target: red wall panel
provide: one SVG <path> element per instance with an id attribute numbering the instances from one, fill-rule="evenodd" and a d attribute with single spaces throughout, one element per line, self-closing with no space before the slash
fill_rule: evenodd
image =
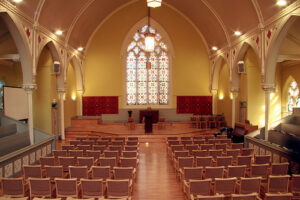
<path id="1" fill-rule="evenodd" d="M 177 113 L 190 113 L 202 115 L 211 115 L 212 113 L 212 96 L 177 96 Z"/>
<path id="2" fill-rule="evenodd" d="M 85 96 L 87 97 L 83 97 L 82 101 L 83 107 L 82 105 L 83 111 L 83 115 L 86 116 L 98 116 L 102 114 L 118 114 L 118 96 Z"/>

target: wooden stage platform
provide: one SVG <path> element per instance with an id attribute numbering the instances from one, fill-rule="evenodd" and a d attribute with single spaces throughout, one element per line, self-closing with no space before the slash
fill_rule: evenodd
<path id="1" fill-rule="evenodd" d="M 78 136 L 102 136 L 106 135 L 111 136 L 137 136 L 142 139 L 157 139 L 159 140 L 167 138 L 169 136 L 188 136 L 213 134 L 219 131 L 218 129 L 204 129 L 192 128 L 190 122 L 164 122 L 164 124 L 158 124 L 160 123 L 153 124 L 153 132 L 150 134 L 145 134 L 144 127 L 144 123 L 136 123 L 132 124 L 126 123 L 103 123 L 97 118 L 73 118 L 72 121 L 72 126 L 66 129 L 66 139 L 72 139 Z"/>

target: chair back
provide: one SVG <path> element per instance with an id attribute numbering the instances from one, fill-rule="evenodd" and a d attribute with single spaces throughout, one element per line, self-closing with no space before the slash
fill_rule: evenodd
<path id="1" fill-rule="evenodd" d="M 114 180 L 108 179 L 107 182 L 107 194 L 108 198 L 124 197 L 128 197 L 130 196 L 129 187 L 129 181 L 128 179 L 120 180 Z"/>
<path id="2" fill-rule="evenodd" d="M 26 179 L 30 177 L 39 178 L 43 177 L 42 176 L 41 167 L 41 165 L 23 165 L 24 178 Z"/>
<path id="3" fill-rule="evenodd" d="M 116 160 L 117 160 L 116 157 L 100 157 L 99 160 L 100 166 L 110 166 L 110 167 L 112 170 L 114 166 L 115 167 L 117 163 Z"/>
<path id="4" fill-rule="evenodd" d="M 105 180 L 110 178 L 110 166 L 92 166 L 91 168 L 92 174 L 92 178 L 95 179 L 101 179 Z"/>
<path id="5" fill-rule="evenodd" d="M 237 179 L 238 178 L 235 177 L 231 178 L 215 178 L 215 193 L 228 195 L 229 194 L 233 194 L 235 191 L 235 187 Z"/>
<path id="6" fill-rule="evenodd" d="M 285 162 L 287 163 L 272 163 L 271 168 L 271 175 L 286 175 L 288 173 L 289 163 Z"/>
<path id="7" fill-rule="evenodd" d="M 232 194 L 232 200 L 257 200 L 259 196 L 257 193 L 254 193 L 250 194 Z"/>
<path id="8" fill-rule="evenodd" d="M 255 155 L 254 158 L 254 163 L 257 164 L 270 164 L 271 160 L 271 156 L 269 155 Z"/>
<path id="9" fill-rule="evenodd" d="M 266 193 L 265 196 L 266 196 L 265 200 L 292 200 L 293 195 L 290 193 L 280 194 Z"/>
<path id="10" fill-rule="evenodd" d="M 183 179 L 186 180 L 194 179 L 195 180 L 201 180 L 202 178 L 203 168 L 201 167 L 184 167 L 183 170 Z"/>
<path id="11" fill-rule="evenodd" d="M 51 178 L 29 178 L 30 195 L 31 199 L 33 197 L 46 197 L 51 198 L 52 194 L 50 179 Z"/>
<path id="12" fill-rule="evenodd" d="M 270 175 L 268 181 L 268 189 L 267 191 L 271 193 L 286 193 L 288 192 L 289 180 L 290 176 L 288 175 L 274 176 Z"/>
<path id="13" fill-rule="evenodd" d="M 251 178 L 247 178 L 241 177 L 240 182 L 240 189 L 239 193 L 242 194 L 258 193 L 258 195 L 260 191 L 261 179 L 260 177 Z"/>
<path id="14" fill-rule="evenodd" d="M 240 165 L 236 166 L 228 166 L 228 172 L 227 176 L 228 178 L 233 177 L 242 178 L 240 177 L 245 177 L 246 170 L 246 166 L 244 165 Z"/>
<path id="15" fill-rule="evenodd" d="M 42 167 L 46 166 L 44 165 L 53 166 L 55 165 L 55 160 L 54 156 L 50 156 L 52 157 L 40 157 L 40 163 Z"/>
<path id="16" fill-rule="evenodd" d="M 205 167 L 212 166 L 213 162 L 212 164 L 213 157 L 211 156 L 208 156 L 204 157 L 196 157 L 196 166 L 199 167 Z"/>
<path id="17" fill-rule="evenodd" d="M 237 165 L 246 165 L 248 168 L 251 164 L 252 157 L 250 156 L 238 156 L 237 159 Z"/>
<path id="18" fill-rule="evenodd" d="M 223 178 L 224 176 L 224 167 L 206 167 L 205 170 L 205 175 L 204 173 L 205 178 L 213 178 L 211 179 L 218 178 Z"/>
<path id="19" fill-rule="evenodd" d="M 210 179 L 199 180 L 195 180 L 191 179 L 189 183 L 190 187 L 189 186 L 189 191 L 190 195 L 196 196 L 197 195 L 210 195 L 211 188 L 211 184 L 212 180 Z"/>
<path id="20" fill-rule="evenodd" d="M 137 157 L 137 151 L 123 151 L 122 153 L 122 157 L 132 158 L 133 157 Z"/>
<path id="21" fill-rule="evenodd" d="M 269 164 L 252 164 L 250 168 L 250 176 L 253 177 L 261 177 L 266 178 L 268 174 L 268 170 Z"/>
<path id="22" fill-rule="evenodd" d="M 69 166 L 69 170 L 70 178 L 77 178 L 78 182 L 80 179 L 81 178 L 88 178 L 88 167 L 86 166 Z"/>
<path id="23" fill-rule="evenodd" d="M 216 161 L 216 166 L 220 166 L 229 167 L 227 166 L 232 165 L 232 156 L 217 156 Z"/>
<path id="24" fill-rule="evenodd" d="M 253 156 L 254 150 L 253 148 L 243 148 L 241 149 L 240 150 L 240 155 L 243 156 Z"/>
<path id="25" fill-rule="evenodd" d="M 55 178 L 62 178 L 64 177 L 63 166 L 45 166 L 46 173 L 46 177 L 49 177 L 52 181 Z"/>
<path id="26" fill-rule="evenodd" d="M 96 151 L 100 151 L 100 153 L 103 153 L 107 146 L 105 145 L 93 145 L 93 150 Z"/>
<path id="27" fill-rule="evenodd" d="M 194 157 L 178 157 L 178 166 L 179 168 L 188 167 L 193 167 L 194 161 Z"/>
<path id="28" fill-rule="evenodd" d="M 67 197 L 72 197 L 77 198 L 78 196 L 77 183 L 77 179 L 75 178 L 63 179 L 59 178 L 55 178 L 56 192 L 56 197 L 60 198 Z"/>
<path id="29" fill-rule="evenodd" d="M 196 157 L 204 157 L 209 156 L 209 151 L 207 150 L 193 150 L 192 153 L 193 156 Z"/>
<path id="30" fill-rule="evenodd" d="M 77 158 L 78 157 L 82 157 L 84 152 L 83 150 L 69 150 L 69 156 L 72 157 L 76 157 Z"/>
<path id="31" fill-rule="evenodd" d="M 114 179 L 133 179 L 133 174 L 134 168 L 132 167 L 114 167 Z"/>
<path id="32" fill-rule="evenodd" d="M 231 145 L 231 149 L 240 149 L 244 148 L 244 143 L 232 143 Z"/>
<path id="33" fill-rule="evenodd" d="M 123 167 L 130 167 L 137 168 L 137 158 L 127 158 L 121 157 L 120 160 L 120 166 Z"/>
<path id="34" fill-rule="evenodd" d="M 94 157 L 79 157 L 77 158 L 78 164 L 78 166 L 87 166 L 89 168 L 94 165 Z"/>
<path id="35" fill-rule="evenodd" d="M 80 179 L 81 187 L 82 198 L 104 198 L 104 192 L 103 183 L 102 179 L 82 179 L 84 178 Z"/>
<path id="36" fill-rule="evenodd" d="M 1 179 L 2 185 L 2 192 L 3 196 L 18 197 L 25 197 L 24 184 L 22 176 L 21 178 L 3 178 Z"/>

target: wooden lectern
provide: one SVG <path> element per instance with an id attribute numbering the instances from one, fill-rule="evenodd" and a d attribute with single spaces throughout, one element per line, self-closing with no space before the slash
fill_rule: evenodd
<path id="1" fill-rule="evenodd" d="M 152 133 L 152 115 L 151 111 L 149 112 L 144 115 L 145 119 L 145 133 Z"/>

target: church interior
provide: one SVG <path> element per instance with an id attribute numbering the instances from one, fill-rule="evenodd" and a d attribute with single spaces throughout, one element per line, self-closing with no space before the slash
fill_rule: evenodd
<path id="1" fill-rule="evenodd" d="M 30 200 L 49 199 L 122 199 L 145 200 L 149 199 L 250 200 L 300 200 L 300 53 L 300 0 L 68 0 L 0 0 L 0 199 Z"/>

